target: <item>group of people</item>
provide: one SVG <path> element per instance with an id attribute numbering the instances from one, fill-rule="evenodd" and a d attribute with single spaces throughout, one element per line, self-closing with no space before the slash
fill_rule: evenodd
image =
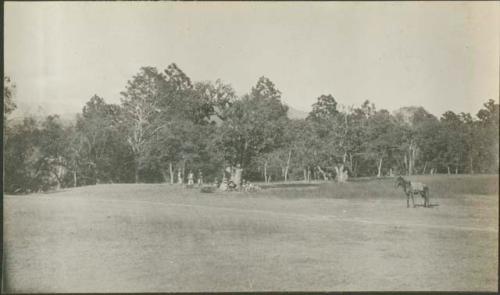
<path id="1" fill-rule="evenodd" d="M 193 186 L 194 184 L 194 173 L 191 171 L 189 171 L 188 176 L 188 180 L 187 185 L 189 186 Z M 203 185 L 203 175 L 201 170 L 198 171 L 197 183 L 199 186 Z M 183 184 L 183 179 L 181 171 L 179 169 L 178 174 L 178 184 Z"/>
<path id="2" fill-rule="evenodd" d="M 219 190 L 224 191 L 238 191 L 251 192 L 260 191 L 261 188 L 257 185 L 253 184 L 248 181 L 244 180 L 239 185 L 232 180 L 228 180 L 228 179 L 224 177 L 220 183 L 216 179 L 215 185 Z"/>
<path id="3" fill-rule="evenodd" d="M 221 191 L 238 191 L 251 192 L 260 190 L 260 187 L 242 179 L 242 174 L 243 170 L 239 164 L 235 167 L 227 167 L 224 172 L 221 183 L 217 178 L 215 181 L 215 186 Z"/>
<path id="4" fill-rule="evenodd" d="M 229 167 L 225 170 L 221 182 L 216 178 L 214 185 L 217 188 L 221 191 L 239 191 L 250 192 L 259 191 L 260 187 L 242 179 L 242 174 L 243 170 L 239 164 L 235 167 Z M 187 187 L 192 187 L 195 183 L 195 177 L 193 172 L 189 170 L 187 177 Z M 203 186 L 203 174 L 201 170 L 198 170 L 198 174 L 197 181 L 198 186 Z M 184 184 L 181 169 L 178 172 L 178 184 Z"/>

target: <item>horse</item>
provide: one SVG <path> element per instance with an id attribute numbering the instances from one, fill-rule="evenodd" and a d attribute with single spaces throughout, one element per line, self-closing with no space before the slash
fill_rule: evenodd
<path id="1" fill-rule="evenodd" d="M 409 202 L 410 196 L 411 196 L 413 207 L 415 207 L 414 199 L 414 195 L 416 194 L 420 194 L 423 199 L 424 197 L 424 207 L 430 207 L 429 198 L 429 187 L 426 185 L 422 183 L 418 182 L 413 182 L 405 180 L 402 176 L 399 176 L 396 180 L 395 185 L 396 189 L 398 187 L 402 187 L 405 194 L 406 194 L 407 198 L 407 209 L 409 206 Z"/>

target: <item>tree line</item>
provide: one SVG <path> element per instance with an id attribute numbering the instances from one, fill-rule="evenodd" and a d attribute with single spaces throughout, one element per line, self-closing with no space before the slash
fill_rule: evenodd
<path id="1" fill-rule="evenodd" d="M 202 171 L 206 181 L 220 180 L 226 167 L 242 166 L 244 178 L 251 181 L 328 180 L 344 181 L 349 177 L 449 173 L 497 173 L 499 168 L 499 105 L 489 99 L 476 114 L 445 112 L 439 119 L 421 107 L 404 107 L 392 112 L 378 108 L 367 100 L 361 106 L 343 106 L 330 94 L 319 96 L 306 119 L 290 119 L 287 114 L 288 106 L 283 103 L 281 93 L 270 79 L 262 76 L 247 94 L 238 97 L 232 86 L 220 80 L 194 82 L 174 63 L 162 71 L 152 67 L 143 67 L 127 82 L 119 104 L 110 104 L 96 94 L 90 98 L 74 121 L 68 124 L 62 121 L 57 114 L 40 119 L 30 115 L 17 121 L 8 117 L 15 109 L 15 84 L 4 76 L 4 191 L 8 193 L 25 193 L 103 183 L 162 182 L 176 183 L 179 174 L 184 180 L 188 173 Z"/>

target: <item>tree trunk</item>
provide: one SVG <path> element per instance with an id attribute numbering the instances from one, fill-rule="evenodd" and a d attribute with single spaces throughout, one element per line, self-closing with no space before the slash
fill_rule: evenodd
<path id="1" fill-rule="evenodd" d="M 309 167 L 307 167 L 307 181 L 310 182 L 311 180 L 311 172 Z"/>
<path id="2" fill-rule="evenodd" d="M 317 166 L 318 170 L 322 175 L 325 181 L 328 181 L 328 178 L 326 174 L 321 168 L 320 166 Z"/>
<path id="3" fill-rule="evenodd" d="M 57 175 L 59 183 L 59 187 L 61 186 L 63 178 L 67 171 L 65 167 L 61 165 L 58 165 L 57 171 Z M 63 157 L 59 158 L 60 163 L 62 163 L 62 158 Z"/>
<path id="4" fill-rule="evenodd" d="M 234 176 L 233 181 L 236 185 L 236 189 L 240 189 L 242 184 L 243 168 L 239 168 L 242 166 L 240 164 L 240 166 L 234 169 Z"/>
<path id="5" fill-rule="evenodd" d="M 378 168 L 378 172 L 377 177 L 380 178 L 382 176 L 381 171 L 383 158 L 381 157 L 379 160 Z"/>
<path id="6" fill-rule="evenodd" d="M 306 183 L 307 179 L 307 171 L 304 167 L 303 172 L 304 176 L 304 180 Z"/>
<path id="7" fill-rule="evenodd" d="M 425 175 L 427 164 L 429 162 L 426 161 L 424 165 L 422 174 L 424 174 Z"/>
<path id="8" fill-rule="evenodd" d="M 448 167 L 447 165 L 447 171 L 449 176 L 451 174 L 450 169 L 449 165 Z"/>
<path id="9" fill-rule="evenodd" d="M 404 162 L 405 170 L 409 171 L 408 166 L 408 160 L 407 155 L 405 152 L 404 158 Z"/>
<path id="10" fill-rule="evenodd" d="M 169 170 L 170 184 L 174 184 L 174 178 L 173 171 L 172 162 L 170 162 L 169 165 Z"/>
<path id="11" fill-rule="evenodd" d="M 286 183 L 288 180 L 288 174 L 290 162 L 292 150 L 290 150 L 288 156 L 287 162 L 286 164 L 284 176 L 285 180 Z"/>
<path id="12" fill-rule="evenodd" d="M 412 155 L 411 148 L 410 148 L 408 160 L 408 175 L 410 176 L 412 175 L 413 167 Z"/>
<path id="13" fill-rule="evenodd" d="M 186 174 L 185 173 L 186 162 L 187 161 L 183 160 L 182 172 L 182 176 L 183 180 Z"/>
<path id="14" fill-rule="evenodd" d="M 96 165 L 94 160 L 89 160 L 89 162 L 88 164 L 90 168 L 91 174 L 92 175 L 88 178 L 92 179 L 93 183 L 92 181 L 93 184 L 98 182 L 98 176 L 97 169 L 97 165 Z"/>
<path id="15" fill-rule="evenodd" d="M 336 177 L 337 182 L 342 183 L 346 182 L 348 177 L 348 173 L 347 172 L 344 168 L 345 168 L 344 164 L 339 165 L 341 166 L 337 166 L 335 167 L 336 173 L 337 174 Z"/>
<path id="16" fill-rule="evenodd" d="M 235 174 L 235 170 L 233 166 L 231 164 L 230 169 L 230 176 L 229 180 L 232 181 L 234 181 Z"/>
<path id="17" fill-rule="evenodd" d="M 470 156 L 470 173 L 473 174 L 474 174 L 473 167 L 473 158 L 474 157 Z"/>
<path id="18" fill-rule="evenodd" d="M 139 183 L 139 169 L 140 168 L 136 167 L 135 172 L 135 183 Z"/>
<path id="19" fill-rule="evenodd" d="M 353 176 L 356 177 L 358 176 L 357 171 L 358 173 L 357 167 L 358 169 L 358 161 L 354 161 L 354 163 L 352 169 Z"/>
<path id="20" fill-rule="evenodd" d="M 177 179 L 177 183 L 180 185 L 184 184 L 183 183 L 183 177 L 181 168 L 178 168 Z"/>
<path id="21" fill-rule="evenodd" d="M 349 153 L 349 170 L 350 168 L 351 172 L 354 172 L 353 159 L 352 155 L 353 154 Z"/>
<path id="22" fill-rule="evenodd" d="M 267 159 L 264 164 L 264 175 L 265 183 L 268 183 L 267 170 L 267 163 L 268 165 Z"/>
<path id="23" fill-rule="evenodd" d="M 248 140 L 246 137 L 245 140 L 243 151 L 240 156 L 240 162 L 239 160 L 240 166 L 241 168 L 245 168 L 243 164 L 244 164 L 245 160 L 246 153 L 248 149 Z"/>
<path id="24" fill-rule="evenodd" d="M 456 167 L 455 170 L 455 174 L 458 174 L 458 167 Z"/>
<path id="25" fill-rule="evenodd" d="M 412 175 L 414 171 L 415 167 L 415 163 L 416 151 L 415 147 L 412 146 L 411 163 L 411 168 L 410 172 L 411 174 L 409 175 Z"/>
<path id="26" fill-rule="evenodd" d="M 167 183 L 168 179 L 167 181 L 167 174 L 165 170 L 164 169 L 160 169 L 162 170 L 160 171 L 162 175 L 163 179 L 163 182 L 166 183 Z"/>
<path id="27" fill-rule="evenodd" d="M 51 172 L 53 175 L 57 183 L 56 186 L 56 190 L 62 189 L 61 188 L 61 181 L 59 177 L 57 169 L 58 170 L 60 169 L 56 168 L 56 172 L 52 171 Z"/>

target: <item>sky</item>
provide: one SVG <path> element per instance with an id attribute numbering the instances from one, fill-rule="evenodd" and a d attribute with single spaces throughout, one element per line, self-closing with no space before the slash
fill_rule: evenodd
<path id="1" fill-rule="evenodd" d="M 282 93 L 282 100 L 294 108 L 308 112 L 319 95 L 332 94 L 341 105 L 356 106 L 368 99 L 378 107 L 393 111 L 403 106 L 419 105 L 438 116 L 447 110 L 476 113 L 488 99 L 499 100 L 499 1 L 483 2 L 223 2 L 6 2 L 4 12 L 4 71 L 16 84 L 15 99 L 20 112 L 75 113 L 96 93 L 110 103 L 119 103 L 121 91 L 141 66 L 155 66 L 161 71 L 174 62 L 194 81 L 221 80 L 232 85 L 238 94 L 246 94 L 261 76 L 269 77 Z"/>

